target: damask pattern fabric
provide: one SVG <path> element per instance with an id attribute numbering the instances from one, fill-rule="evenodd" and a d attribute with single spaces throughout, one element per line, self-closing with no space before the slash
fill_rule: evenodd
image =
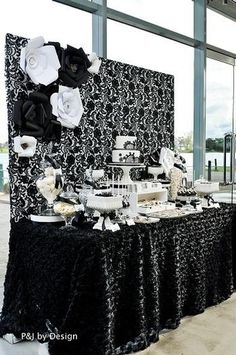
<path id="1" fill-rule="evenodd" d="M 78 340 L 70 342 L 64 341 L 51 341 L 49 345 L 50 355 L 117 355 L 126 354 L 144 349 L 158 340 L 160 330 L 164 328 L 177 328 L 183 315 L 202 313 L 206 307 L 217 304 L 228 298 L 233 291 L 233 267 L 236 257 L 235 242 L 232 250 L 233 226 L 236 210 L 234 206 L 222 205 L 220 209 L 210 209 L 198 214 L 174 219 L 162 220 L 158 224 L 138 225 L 132 227 L 124 226 L 116 233 L 95 231 L 87 224 L 77 230 L 64 231 L 55 226 L 35 224 L 25 220 L 12 224 L 10 243 L 10 254 L 5 284 L 5 296 L 0 325 L 0 336 L 6 333 L 13 333 L 20 337 L 21 332 L 48 333 L 46 323 L 51 325 L 52 332 L 57 328 L 60 334 L 65 333 L 78 334 Z"/>
<path id="2" fill-rule="evenodd" d="M 87 82 L 81 85 L 80 90 L 81 97 L 84 108 L 84 112 L 79 124 L 74 130 L 63 128 L 60 143 L 54 142 L 54 149 L 58 154 L 58 159 L 61 163 L 63 173 L 66 177 L 67 183 L 74 185 L 83 180 L 85 169 L 93 163 L 95 168 L 104 167 L 111 161 L 112 150 L 115 145 L 115 136 L 120 135 L 136 135 L 138 139 L 138 147 L 144 155 L 144 162 L 147 163 L 149 154 L 164 146 L 173 148 L 174 142 L 174 77 L 169 75 L 109 60 L 102 59 L 101 67 L 98 75 L 90 76 Z M 6 38 L 6 77 L 9 126 L 10 161 L 9 168 L 11 191 L 11 216 L 17 221 L 37 211 L 39 204 L 44 201 L 36 189 L 35 178 L 39 174 L 40 162 L 47 149 L 47 143 L 38 143 L 36 153 L 30 160 L 26 158 L 18 159 L 13 150 L 13 137 L 17 135 L 13 123 L 13 107 L 15 102 L 20 99 L 26 99 L 29 93 L 39 89 L 20 68 L 19 64 L 21 47 L 26 44 L 27 39 L 8 34 Z"/>

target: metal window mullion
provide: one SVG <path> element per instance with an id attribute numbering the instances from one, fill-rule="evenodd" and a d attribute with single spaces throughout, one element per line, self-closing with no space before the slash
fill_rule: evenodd
<path id="1" fill-rule="evenodd" d="M 205 167 L 205 151 L 206 129 L 206 0 L 194 0 L 194 38 L 202 44 L 194 50 L 194 120 L 193 143 L 193 168 L 194 174 L 193 178 L 198 179 L 202 175 L 204 175 Z"/>
<path id="2" fill-rule="evenodd" d="M 96 47 L 96 42 L 100 41 L 102 44 L 103 37 L 96 39 L 97 33 L 103 31 L 105 35 L 106 27 L 106 20 L 108 19 L 119 22 L 123 24 L 128 25 L 141 30 L 164 37 L 168 39 L 176 41 L 180 43 L 194 47 L 199 46 L 200 42 L 192 38 L 179 33 L 157 25 L 133 16 L 127 14 L 116 10 L 111 8 L 107 8 L 107 0 L 96 0 L 92 1 L 82 0 L 52 0 L 54 1 L 86 11 L 92 13 L 94 20 L 100 16 L 100 20 L 103 18 L 103 26 L 100 21 L 100 30 L 98 24 L 96 24 L 96 19 L 93 25 L 94 29 L 93 35 L 95 39 L 94 48 Z"/>
<path id="3" fill-rule="evenodd" d="M 107 58 L 107 0 L 95 0 L 96 4 L 100 5 L 99 10 L 95 13 L 93 13 L 92 18 L 92 47 L 93 51 L 97 53 L 98 56 L 105 58 Z"/>
<path id="4" fill-rule="evenodd" d="M 231 151 L 232 157 L 232 164 L 231 168 L 232 172 L 232 185 L 231 198 L 231 202 L 233 203 L 235 202 L 234 198 L 234 194 L 235 174 L 235 168 L 236 164 L 235 159 L 236 139 L 235 126 L 235 99 L 236 89 L 235 84 L 236 86 L 235 73 L 235 64 L 233 67 L 233 86 L 232 105 L 232 153 Z"/>
<path id="5" fill-rule="evenodd" d="M 86 0 L 52 0 L 52 1 L 60 3 L 77 9 L 91 13 L 94 13 L 100 10 L 100 6 L 94 2 L 93 2 Z"/>

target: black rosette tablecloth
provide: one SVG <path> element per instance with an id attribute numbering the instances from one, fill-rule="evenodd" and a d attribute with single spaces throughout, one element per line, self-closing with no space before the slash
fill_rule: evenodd
<path id="1" fill-rule="evenodd" d="M 51 355 L 106 355 L 125 354 L 144 349 L 157 340 L 161 329 L 177 327 L 184 315 L 203 312 L 206 307 L 216 304 L 228 298 L 233 291 L 233 273 L 235 273 L 235 260 L 233 256 L 235 240 L 232 244 L 234 213 L 234 206 L 224 205 L 219 209 L 210 209 L 195 215 L 161 221 L 157 224 L 137 225 L 133 227 L 124 226 L 117 233 L 93 231 L 88 224 L 77 230 L 60 230 L 57 226 L 34 224 L 26 220 L 11 225 L 9 260 L 5 284 L 4 302 L 0 325 L 0 334 L 13 333 L 20 338 L 22 332 L 41 333 L 49 333 L 48 324 L 51 330 L 63 334 L 77 334 L 77 340 L 49 340 L 49 350 Z"/>

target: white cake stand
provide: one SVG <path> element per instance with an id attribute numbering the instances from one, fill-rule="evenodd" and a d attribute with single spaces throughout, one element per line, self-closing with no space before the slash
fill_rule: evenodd
<path id="1" fill-rule="evenodd" d="M 127 165 L 129 164 L 125 165 L 113 164 L 109 164 L 107 165 L 113 168 L 121 168 L 123 171 L 123 175 L 120 181 L 120 184 L 123 185 L 128 184 L 132 184 L 133 182 L 131 178 L 130 177 L 130 173 L 131 169 L 136 168 L 145 168 L 145 166 L 144 164 L 140 164 L 134 165 L 135 164 Z"/>
<path id="2" fill-rule="evenodd" d="M 149 166 L 148 169 L 148 173 L 152 175 L 153 175 L 154 179 L 154 181 L 157 181 L 158 179 L 158 175 L 162 174 L 164 171 L 163 167 L 162 166 L 156 167 L 158 166 Z"/>

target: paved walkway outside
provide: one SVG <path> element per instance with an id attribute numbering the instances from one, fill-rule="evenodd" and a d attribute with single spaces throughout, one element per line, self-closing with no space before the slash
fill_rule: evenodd
<path id="1" fill-rule="evenodd" d="M 0 286 L 4 284 L 3 283 L 5 278 L 6 267 L 8 258 L 8 252 L 9 230 L 10 209 L 9 202 L 9 196 L 7 195 L 0 194 Z"/>

